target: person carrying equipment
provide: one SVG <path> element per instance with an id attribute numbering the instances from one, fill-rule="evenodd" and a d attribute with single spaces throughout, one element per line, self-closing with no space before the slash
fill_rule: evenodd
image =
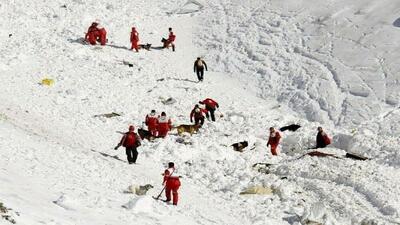
<path id="1" fill-rule="evenodd" d="M 168 132 L 172 129 L 172 124 L 171 119 L 167 118 L 166 113 L 164 112 L 162 112 L 160 117 L 158 119 L 157 132 L 158 130 L 158 137 L 163 137 L 163 138 L 167 136 Z"/>
<path id="2" fill-rule="evenodd" d="M 171 200 L 171 191 L 172 193 L 172 199 L 173 205 L 177 205 L 178 201 L 178 190 L 181 185 L 181 183 L 179 179 L 180 177 L 177 173 L 173 162 L 169 162 L 168 164 L 168 168 L 164 171 L 163 176 L 163 185 L 165 185 L 165 189 L 166 201 L 168 204 Z"/>
<path id="3" fill-rule="evenodd" d="M 197 75 L 199 82 L 202 81 L 203 81 L 204 75 L 204 68 L 207 72 L 208 70 L 207 65 L 204 60 L 203 60 L 199 57 L 195 60 L 194 65 L 194 71 Z"/>
<path id="4" fill-rule="evenodd" d="M 147 126 L 149 131 L 153 137 L 157 137 L 157 129 L 158 119 L 155 110 L 151 110 L 151 113 L 147 115 L 146 114 L 145 123 Z"/>
<path id="5" fill-rule="evenodd" d="M 279 144 L 280 140 L 281 137 L 279 132 L 274 129 L 274 127 L 270 127 L 269 130 L 270 130 L 270 134 L 269 139 L 267 144 L 267 148 L 270 144 L 271 147 L 270 147 L 272 155 L 276 156 L 277 154 L 277 148 Z"/>
<path id="6" fill-rule="evenodd" d="M 205 116 L 203 115 L 207 114 L 207 110 L 200 108 L 198 104 L 196 104 L 194 108 L 192 110 L 190 114 L 190 122 L 193 122 L 193 117 L 195 120 L 195 125 L 199 125 L 199 122 L 201 127 L 204 123 L 204 120 Z"/>
<path id="7" fill-rule="evenodd" d="M 209 114 L 210 112 L 212 122 L 213 121 L 215 121 L 215 112 L 216 108 L 219 108 L 219 104 L 217 102 L 210 98 L 206 98 L 205 100 L 201 101 L 199 101 L 199 104 L 205 104 L 206 110 L 207 110 L 207 114 L 206 115 L 207 119 L 209 118 Z"/>
<path id="8" fill-rule="evenodd" d="M 129 126 L 129 131 L 125 133 L 118 145 L 113 149 L 116 150 L 121 146 L 121 145 L 126 148 L 126 152 L 127 158 L 129 164 L 136 163 L 137 157 L 138 156 L 137 147 L 139 147 L 141 145 L 140 138 L 134 131 L 134 126 L 130 125 L 132 126 Z"/>

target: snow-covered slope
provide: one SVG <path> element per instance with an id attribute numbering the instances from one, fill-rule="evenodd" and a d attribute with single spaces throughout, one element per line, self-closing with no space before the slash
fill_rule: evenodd
<path id="1" fill-rule="evenodd" d="M 398 63 L 400 27 L 398 22 L 400 3 L 388 0 L 374 1 L 305 1 L 285 0 L 277 1 L 195 0 L 105 1 L 60 0 L 50 1 L 23 0 L 0 3 L 0 73 L 0 202 L 10 207 L 17 224 L 288 224 L 306 224 L 308 219 L 327 224 L 400 224 L 400 172 L 398 91 L 399 67 Z M 176 124 L 189 124 L 189 113 L 194 104 L 206 97 L 212 97 L 220 103 L 223 116 L 215 123 L 207 123 L 198 134 L 184 138 L 188 145 L 177 143 L 177 136 L 171 135 L 165 139 L 142 143 L 137 165 L 127 165 L 123 151 L 112 150 L 121 137 L 116 131 L 124 131 L 130 123 L 140 127 L 145 116 L 152 109 L 166 112 Z M 162 188 L 160 175 L 168 161 L 175 161 L 182 176 L 181 199 L 177 208 L 152 199 Z M 177 51 L 158 50 L 134 52 L 128 51 L 130 26 L 137 26 L 142 42 L 158 46 L 168 27 L 173 27 L 177 36 Z M 341 158 L 299 157 L 313 144 L 316 127 L 322 124 L 335 139 L 330 150 Z M 283 133 L 281 156 L 272 157 L 266 147 L 267 127 L 284 125 L 299 123 L 303 126 L 297 133 Z M 105 47 L 82 45 L 81 40 L 87 27 L 96 18 L 108 31 L 109 44 Z M 203 83 L 197 83 L 192 70 L 192 63 L 197 56 L 203 56 L 210 67 Z M 156 187 L 143 197 L 123 193 L 129 185 L 143 185 L 149 183 Z M 259 185 L 275 189 L 274 194 L 249 196 L 239 195 L 246 188 Z M 366 162 L 342 158 L 343 150 L 359 153 L 373 159 Z M 234 152 L 228 145 L 244 140 L 249 141 L 250 146 L 244 153 Z M 116 111 L 123 116 L 106 119 L 93 116 Z M 56 81 L 51 87 L 37 84 L 46 76 Z M 259 162 L 274 164 L 259 171 L 251 166 Z M 174 105 L 164 105 L 161 101 L 170 97 L 178 100 Z"/>

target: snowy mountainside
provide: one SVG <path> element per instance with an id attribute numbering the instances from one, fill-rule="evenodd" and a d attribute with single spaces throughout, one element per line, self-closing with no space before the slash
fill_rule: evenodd
<path id="1" fill-rule="evenodd" d="M 398 127 L 398 65 L 396 61 L 399 45 L 396 41 L 400 28 L 393 25 L 400 7 L 395 1 L 386 0 L 366 3 L 360 0 L 349 2 L 343 1 L 235 1 L 178 0 L 168 1 L 100 1 L 64 0 L 46 1 L 23 0 L 1 3 L 0 46 L 0 69 L 2 81 L 0 87 L 0 202 L 11 208 L 18 224 L 286 224 L 300 225 L 312 220 L 326 224 L 400 224 L 399 186 L 400 166 Z M 124 150 L 112 150 L 121 137 L 116 131 L 125 131 L 130 123 L 140 128 L 145 115 L 152 109 L 166 112 L 176 125 L 189 123 L 189 114 L 194 104 L 207 97 L 215 98 L 221 105 L 217 123 L 207 122 L 197 135 L 183 137 L 188 145 L 177 143 L 176 131 L 166 138 L 152 142 L 144 141 L 139 150 L 138 165 L 127 165 Z M 174 161 L 182 178 L 179 206 L 173 207 L 151 198 L 161 192 L 162 172 L 168 161 Z M 165 37 L 168 27 L 173 27 L 177 37 L 177 51 L 158 50 L 134 52 L 128 51 L 130 26 L 137 26 L 142 42 L 159 46 L 161 37 Z M 327 150 L 340 158 L 301 157 L 314 143 L 316 127 L 322 124 L 335 142 Z M 297 133 L 284 132 L 280 156 L 272 157 L 266 147 L 267 127 L 279 127 L 297 122 L 303 126 Z M 109 42 L 105 47 L 82 45 L 81 39 L 88 26 L 95 18 L 107 29 Z M 197 83 L 192 70 L 193 61 L 200 54 L 210 66 L 203 83 Z M 238 194 L 250 186 L 264 186 L 275 190 L 272 195 L 243 196 Z M 123 193 L 128 186 L 150 184 L 155 187 L 142 197 Z M 366 162 L 342 158 L 346 150 L 372 158 Z M 245 140 L 251 145 L 242 153 L 232 151 L 230 144 Z M 37 84 L 45 77 L 55 79 L 54 86 L 44 86 Z M 93 117 L 108 112 L 117 112 L 122 116 L 111 118 Z M 259 172 L 252 166 L 257 163 L 272 164 Z M 161 101 L 171 97 L 177 101 L 171 105 L 164 105 Z M 0 224 L 9 224 L 4 219 Z"/>

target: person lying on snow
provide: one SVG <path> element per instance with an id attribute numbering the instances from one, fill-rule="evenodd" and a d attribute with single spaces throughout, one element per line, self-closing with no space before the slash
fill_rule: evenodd
<path id="1" fill-rule="evenodd" d="M 211 120 L 214 121 L 215 121 L 215 115 L 214 113 L 217 108 L 219 108 L 219 104 L 214 100 L 210 98 L 206 98 L 205 100 L 201 101 L 199 101 L 199 104 L 204 104 L 206 108 L 207 112 L 206 114 L 207 120 L 211 114 Z"/>
<path id="2" fill-rule="evenodd" d="M 161 40 L 163 43 L 163 48 L 169 48 L 169 46 L 171 46 L 173 51 L 175 51 L 175 46 L 174 42 L 176 38 L 176 37 L 173 32 L 171 27 L 170 29 L 169 27 L 169 34 L 168 39 L 162 38 L 162 40 Z"/>
<path id="3" fill-rule="evenodd" d="M 107 32 L 106 32 L 105 28 L 100 27 L 98 23 L 97 22 L 93 22 L 91 26 L 89 27 L 84 39 L 92 45 L 96 45 L 98 41 L 101 45 L 105 45 L 107 40 L 106 37 Z"/>
<path id="4" fill-rule="evenodd" d="M 270 146 L 270 148 L 272 155 L 276 156 L 277 154 L 277 148 L 279 144 L 280 140 L 281 137 L 279 132 L 275 130 L 275 128 L 274 127 L 270 127 L 269 130 L 270 130 L 270 134 L 269 139 L 267 145 L 267 147 Z"/>
<path id="5" fill-rule="evenodd" d="M 322 127 L 318 127 L 318 132 L 316 138 L 316 145 L 315 149 L 320 148 L 324 148 L 330 144 L 331 144 L 331 141 L 327 134 L 323 131 Z"/>
<path id="6" fill-rule="evenodd" d="M 135 129 L 133 125 L 129 126 L 129 131 L 124 134 L 121 140 L 117 146 L 113 149 L 117 150 L 121 145 L 126 148 L 126 152 L 127 158 L 129 164 L 136 163 L 137 157 L 138 156 L 137 147 L 139 147 L 141 145 L 140 138 L 134 131 Z"/>
<path id="7" fill-rule="evenodd" d="M 166 137 L 168 133 L 172 128 L 172 124 L 171 119 L 167 118 L 166 113 L 164 112 L 162 112 L 160 117 L 158 118 L 158 122 L 157 127 L 158 137 Z"/>
<path id="8" fill-rule="evenodd" d="M 169 162 L 168 164 L 168 168 L 164 171 L 163 176 L 163 185 L 165 185 L 165 189 L 166 201 L 168 204 L 171 200 L 171 191 L 172 193 L 173 200 L 173 205 L 177 205 L 178 201 L 178 190 L 181 185 L 179 178 L 180 178 L 177 173 L 173 162 Z"/>

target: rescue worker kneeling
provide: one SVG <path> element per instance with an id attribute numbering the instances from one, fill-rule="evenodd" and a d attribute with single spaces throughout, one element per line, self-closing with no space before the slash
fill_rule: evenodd
<path id="1" fill-rule="evenodd" d="M 106 35 L 107 35 L 105 28 L 100 27 L 98 23 L 97 22 L 93 22 L 91 26 L 89 27 L 84 39 L 92 45 L 96 45 L 98 41 L 101 45 L 105 45 L 107 41 Z"/>

